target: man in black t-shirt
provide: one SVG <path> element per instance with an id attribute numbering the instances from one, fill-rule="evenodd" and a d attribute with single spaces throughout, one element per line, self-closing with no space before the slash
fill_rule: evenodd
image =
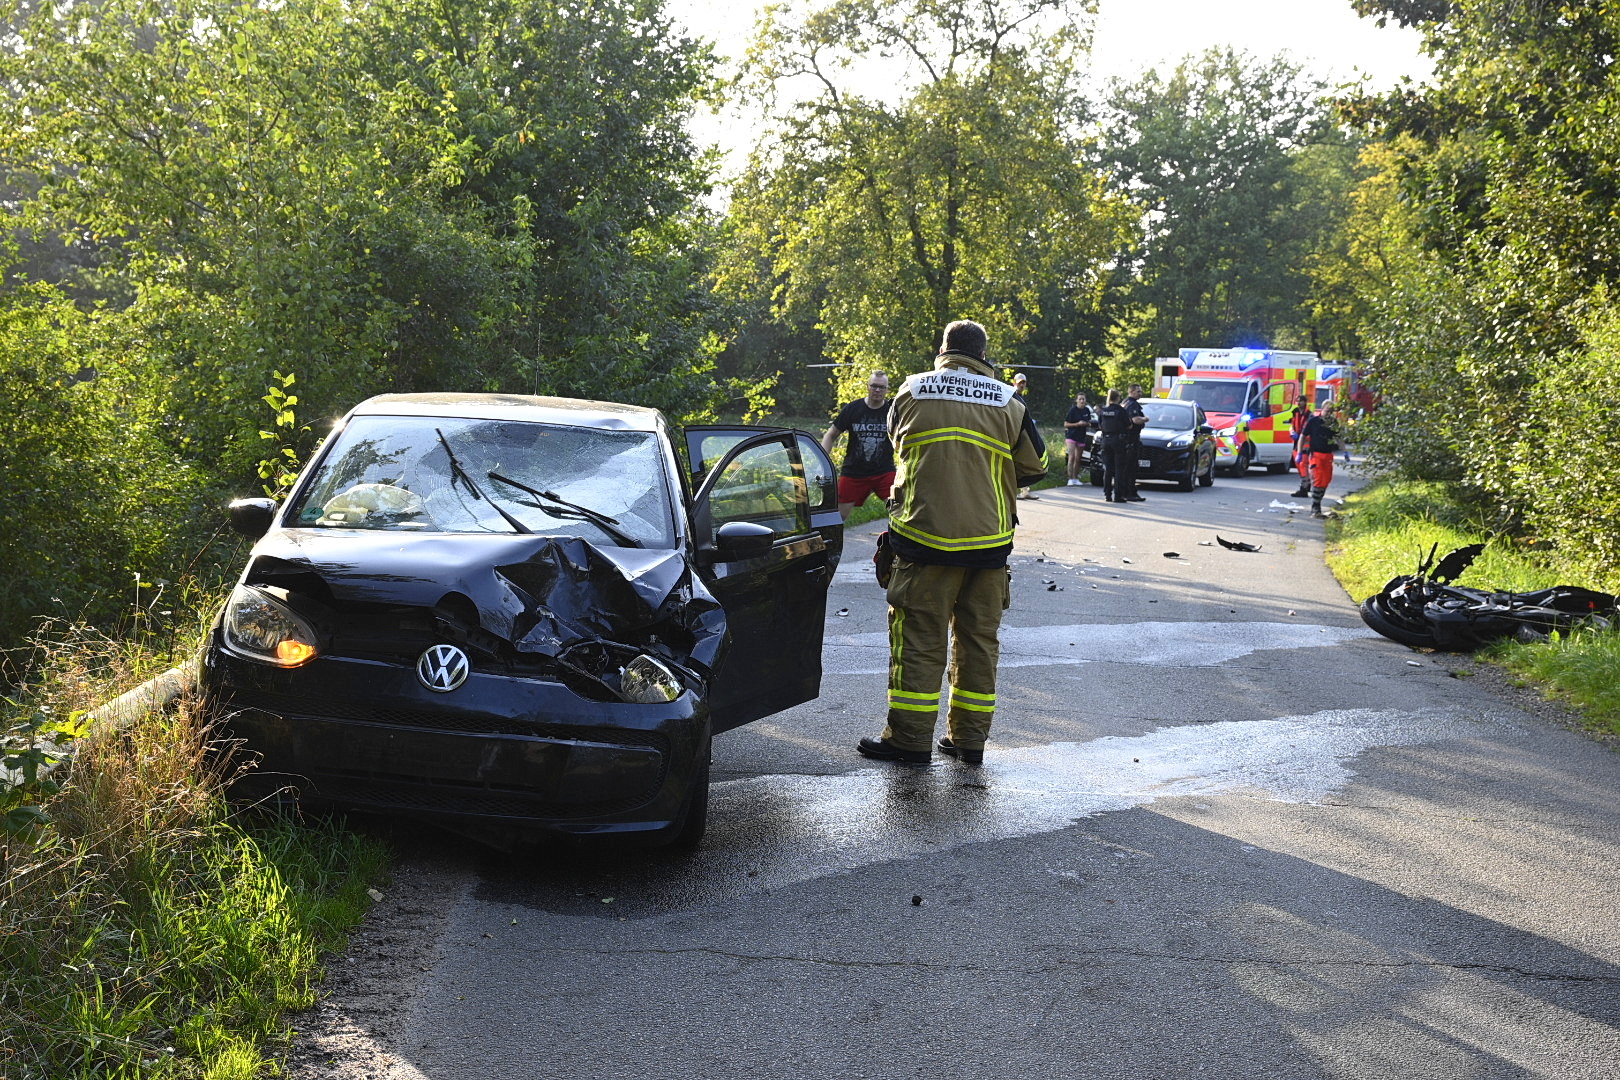
<path id="1" fill-rule="evenodd" d="M 886 501 L 890 498 L 895 474 L 893 451 L 888 432 L 888 419 L 891 402 L 887 400 L 889 381 L 885 372 L 875 370 L 869 378 L 867 395 L 843 406 L 821 440 L 823 447 L 830 455 L 840 434 L 848 434 L 845 457 L 840 469 L 838 498 L 841 516 L 847 521 L 856 506 L 864 504 L 872 493 Z"/>
<path id="2" fill-rule="evenodd" d="M 1322 509 L 1322 500 L 1333 476 L 1334 455 L 1339 449 L 1337 429 L 1332 419 L 1324 412 L 1309 416 L 1301 433 L 1299 453 L 1310 455 L 1312 516 L 1318 518 L 1327 516 Z"/>

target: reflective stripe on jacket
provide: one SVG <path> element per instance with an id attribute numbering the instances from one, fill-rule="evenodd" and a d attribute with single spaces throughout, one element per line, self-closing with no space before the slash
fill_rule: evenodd
<path id="1" fill-rule="evenodd" d="M 909 376 L 894 399 L 889 422 L 897 466 L 889 528 L 904 538 L 942 552 L 965 552 L 1006 546 L 1013 538 L 1015 496 L 1019 487 L 1044 477 L 1045 464 L 1024 427 L 1025 407 L 1010 387 L 993 376 L 993 369 L 984 361 L 957 352 L 937 357 L 934 371 Z"/>

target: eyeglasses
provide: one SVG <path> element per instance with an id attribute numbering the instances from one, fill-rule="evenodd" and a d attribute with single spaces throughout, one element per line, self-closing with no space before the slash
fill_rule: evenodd
<path id="1" fill-rule="evenodd" d="M 869 383 L 869 389 L 880 390 L 886 390 L 890 387 L 886 384 Z"/>

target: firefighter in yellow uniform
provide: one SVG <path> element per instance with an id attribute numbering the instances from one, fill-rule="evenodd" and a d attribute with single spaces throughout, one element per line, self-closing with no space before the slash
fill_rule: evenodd
<path id="1" fill-rule="evenodd" d="M 968 764 L 980 764 L 994 713 L 1000 618 L 1009 601 L 1008 557 L 1012 548 L 1017 490 L 1045 476 L 1041 441 L 1013 388 L 995 377 L 986 359 L 987 335 L 980 324 L 961 320 L 946 327 L 934 370 L 909 377 L 894 399 L 888 424 L 897 462 L 888 534 L 895 564 L 887 592 L 891 652 L 887 723 L 880 738 L 862 738 L 857 749 L 868 758 L 917 764 L 929 763 L 949 651 L 948 737 L 939 741 L 941 751 Z"/>

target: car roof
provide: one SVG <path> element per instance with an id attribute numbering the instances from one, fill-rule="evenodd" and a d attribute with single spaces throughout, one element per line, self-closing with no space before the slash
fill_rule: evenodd
<path id="1" fill-rule="evenodd" d="M 351 411 L 352 416 L 374 415 L 440 416 L 479 419 L 498 419 L 562 425 L 651 432 L 658 431 L 663 417 L 656 409 L 593 400 L 509 394 L 422 393 L 377 395 L 362 402 Z"/>

